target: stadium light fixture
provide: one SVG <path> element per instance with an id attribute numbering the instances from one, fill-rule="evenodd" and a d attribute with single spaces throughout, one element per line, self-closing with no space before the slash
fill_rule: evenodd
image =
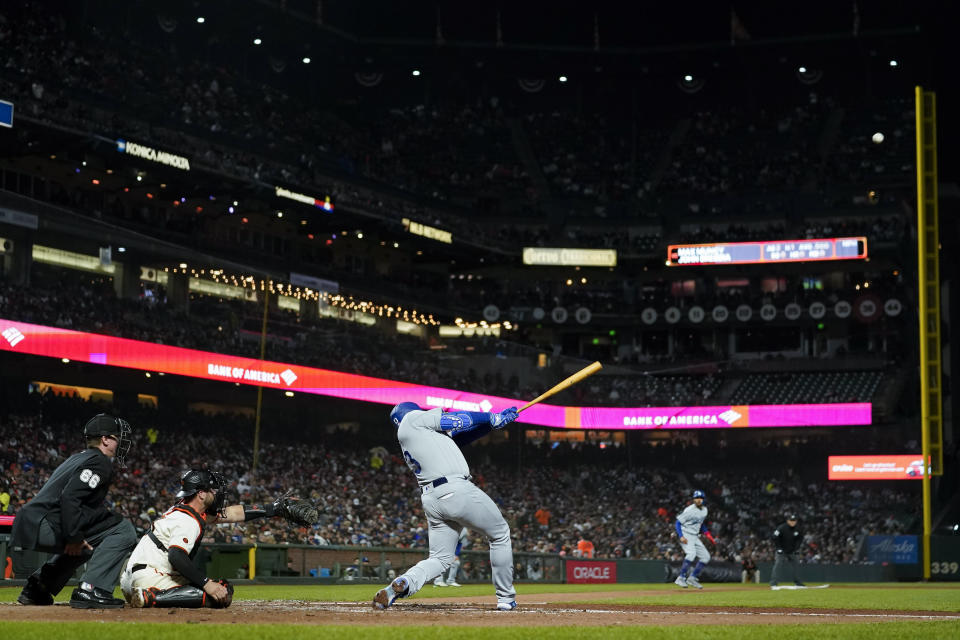
<path id="1" fill-rule="evenodd" d="M 118 247 L 118 252 L 121 253 L 122 253 L 126 252 L 126 248 L 122 246 L 120 247 Z"/>
<path id="2" fill-rule="evenodd" d="M 412 72 L 412 76 L 417 77 L 421 75 L 421 74 L 420 70 L 416 69 L 415 68 Z"/>
<path id="3" fill-rule="evenodd" d="M 807 72 L 807 68 L 805 66 L 801 66 L 798 68 L 798 72 L 801 73 L 805 73 Z"/>
<path id="4" fill-rule="evenodd" d="M 258 37 L 253 40 L 253 44 L 258 46 L 262 44 L 262 39 Z"/>
<path id="5" fill-rule="evenodd" d="M 889 66 L 892 67 L 898 67 L 898 61 L 895 59 L 891 59 L 889 62 Z"/>
<path id="6" fill-rule="evenodd" d="M 302 61 L 304 65 L 305 64 L 310 64 L 311 60 L 311 58 L 307 57 L 303 57 Z"/>
<path id="7" fill-rule="evenodd" d="M 684 76 L 683 80 L 688 83 L 693 81 L 693 76 L 688 74 Z"/>
<path id="8" fill-rule="evenodd" d="M 567 76 L 563 75 L 562 75 L 557 79 L 562 83 L 566 83 L 568 79 Z"/>
<path id="9" fill-rule="evenodd" d="M 196 22 L 199 24 L 204 24 L 205 22 L 205 18 L 202 16 L 200 16 L 196 18 Z"/>
<path id="10" fill-rule="evenodd" d="M 65 358 L 61 358 L 61 362 L 65 364 L 67 364 L 71 361 L 69 359 L 64 357 Z"/>

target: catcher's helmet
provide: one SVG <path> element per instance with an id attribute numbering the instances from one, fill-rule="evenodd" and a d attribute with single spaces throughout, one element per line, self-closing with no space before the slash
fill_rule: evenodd
<path id="1" fill-rule="evenodd" d="M 201 490 L 216 492 L 214 503 L 206 511 L 211 514 L 219 514 L 224 508 L 226 482 L 223 476 L 220 472 L 198 469 L 191 469 L 182 473 L 180 480 L 181 488 L 175 496 L 182 501 L 191 497 Z"/>
<path id="2" fill-rule="evenodd" d="M 116 438 L 118 442 L 115 454 L 116 461 L 121 468 L 125 467 L 125 460 L 131 445 L 131 435 L 132 429 L 127 421 L 107 414 L 101 413 L 90 419 L 83 428 L 83 434 L 86 439 L 102 436 L 110 436 Z"/>
<path id="3" fill-rule="evenodd" d="M 394 407 L 390 414 L 390 418 L 395 427 L 399 428 L 400 424 L 403 419 L 409 412 L 423 409 L 415 403 L 411 402 L 402 402 Z"/>
<path id="4" fill-rule="evenodd" d="M 692 495 L 693 498 L 705 498 L 705 493 L 701 490 L 695 490 Z"/>

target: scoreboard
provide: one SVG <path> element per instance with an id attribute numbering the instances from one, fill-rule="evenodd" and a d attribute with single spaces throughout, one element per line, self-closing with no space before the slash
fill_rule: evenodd
<path id="1" fill-rule="evenodd" d="M 758 264 L 792 262 L 865 259 L 867 255 L 867 237 L 849 237 L 847 238 L 836 238 L 705 244 L 669 244 L 666 265 L 673 266 L 740 264 Z"/>

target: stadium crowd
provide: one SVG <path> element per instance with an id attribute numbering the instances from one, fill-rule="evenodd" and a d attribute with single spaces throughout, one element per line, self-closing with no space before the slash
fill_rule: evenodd
<path id="1" fill-rule="evenodd" d="M 686 433 L 665 442 L 635 444 L 627 457 L 623 446 L 602 448 L 583 444 L 529 445 L 524 449 L 524 466 L 517 468 L 515 445 L 476 445 L 467 451 L 476 482 L 497 502 L 511 525 L 515 551 L 573 555 L 581 537 L 593 542 L 597 556 L 679 560 L 681 553 L 672 527 L 675 514 L 685 506 L 691 487 L 707 490 L 711 529 L 720 541 L 713 553 L 718 560 L 771 560 L 770 532 L 787 509 L 800 512 L 806 535 L 802 552 L 806 562 L 857 562 L 860 542 L 866 534 L 897 534 L 909 529 L 916 516 L 916 493 L 880 483 L 824 483 L 821 471 L 790 464 L 786 472 L 777 463 L 822 453 L 819 446 L 795 441 L 728 448 L 723 441 L 711 455 L 691 442 Z M 270 424 L 261 441 L 259 470 L 252 472 L 250 443 L 235 434 L 252 434 L 252 420 L 238 416 L 161 412 L 143 406 L 125 414 L 137 428 L 134 446 L 107 499 L 142 531 L 173 502 L 182 470 L 199 466 L 220 470 L 231 482 L 229 502 L 262 505 L 289 489 L 318 503 L 323 515 L 316 527 L 304 528 L 270 520 L 216 527 L 210 534 L 210 541 L 425 548 L 428 539 L 415 480 L 398 454 L 390 424 L 366 425 L 358 438 L 335 433 L 315 438 L 308 425 Z M 85 416 L 101 409 L 78 398 L 49 392 L 25 395 L 0 416 L 0 462 L 11 513 L 32 497 L 55 467 L 80 444 L 79 427 Z M 832 437 L 823 450 L 836 451 L 840 441 L 856 442 L 860 435 L 849 433 Z M 713 463 L 709 472 L 694 470 L 709 457 Z M 483 550 L 485 541 L 474 538 L 471 550 Z M 742 457 L 753 458 L 754 465 L 741 465 Z M 878 447 L 892 436 L 877 437 Z"/>
<path id="2" fill-rule="evenodd" d="M 897 197 L 882 187 L 903 182 L 910 169 L 907 106 L 898 100 L 844 110 L 828 99 L 804 99 L 801 103 L 757 112 L 726 108 L 701 110 L 671 123 L 637 128 L 636 116 L 620 121 L 601 113 L 576 113 L 523 109 L 496 98 L 429 105 L 320 106 L 282 85 L 256 81 L 229 65 L 215 65 L 188 57 L 173 37 L 166 43 L 168 55 L 158 56 L 147 45 L 116 47 L 106 30 L 95 29 L 79 38 L 69 20 L 37 2 L 24 2 L 0 10 L 0 86 L 22 105 L 22 113 L 32 119 L 116 139 L 120 135 L 171 149 L 185 150 L 207 170 L 253 181 L 293 183 L 332 196 L 336 204 L 365 210 L 387 218 L 417 217 L 487 246 L 497 246 L 497 236 L 510 235 L 507 225 L 479 225 L 476 212 L 512 217 L 520 211 L 539 219 L 537 237 L 551 243 L 569 233 L 550 227 L 568 217 L 603 218 L 615 216 L 672 223 L 678 215 L 710 221 L 722 214 L 762 214 L 794 212 L 803 203 L 802 215 L 838 205 L 856 206 L 857 198 L 839 197 L 832 187 L 857 185 L 861 200 L 869 188 L 881 191 L 860 204 L 897 203 Z M 175 228 L 191 219 L 184 212 L 164 211 L 148 223 Z M 617 249 L 648 251 L 627 234 L 606 234 Z M 553 201 L 531 182 L 530 171 L 541 173 L 552 191 Z M 517 146 L 528 139 L 533 160 L 520 162 Z M 869 142 L 875 128 L 889 130 L 883 145 Z M 838 129 L 831 137 L 828 114 L 840 114 Z M 816 195 L 797 199 L 790 194 L 802 186 Z M 817 138 L 836 140 L 822 149 L 812 149 Z M 573 240 L 587 245 L 594 239 L 577 232 Z"/>

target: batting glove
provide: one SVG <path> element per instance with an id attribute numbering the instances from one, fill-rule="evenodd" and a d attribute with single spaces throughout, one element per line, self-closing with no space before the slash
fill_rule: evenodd
<path id="1" fill-rule="evenodd" d="M 490 424 L 495 429 L 501 429 L 511 422 L 517 419 L 519 414 L 516 407 L 510 407 L 498 413 L 490 412 Z"/>

